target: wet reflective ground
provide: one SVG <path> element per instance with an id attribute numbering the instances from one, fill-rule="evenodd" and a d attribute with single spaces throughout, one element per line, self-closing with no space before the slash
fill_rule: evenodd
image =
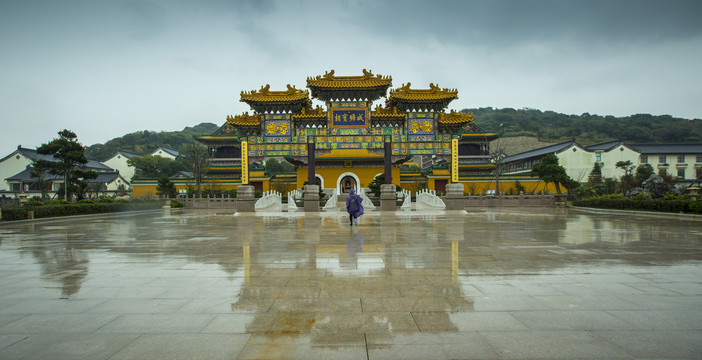
<path id="1" fill-rule="evenodd" d="M 140 214 L 0 224 L 0 359 L 198 359 L 368 359 L 689 358 L 702 358 L 702 222 L 592 214 L 543 209 L 430 213 L 426 212 L 367 213 L 358 226 L 350 227 L 345 213 L 262 213 L 243 215 L 211 210 L 166 210 Z"/>

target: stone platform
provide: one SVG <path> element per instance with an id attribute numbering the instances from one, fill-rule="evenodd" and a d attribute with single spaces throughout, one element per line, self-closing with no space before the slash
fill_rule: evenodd
<path id="1" fill-rule="evenodd" d="M 428 359 L 699 358 L 702 353 L 702 222 L 577 213 L 561 209 L 531 209 L 527 211 L 486 209 L 437 212 L 367 212 L 356 226 L 349 226 L 345 212 L 293 213 L 231 213 L 224 209 L 165 209 L 158 212 L 0 224 L 0 359 L 100 359 Z"/>

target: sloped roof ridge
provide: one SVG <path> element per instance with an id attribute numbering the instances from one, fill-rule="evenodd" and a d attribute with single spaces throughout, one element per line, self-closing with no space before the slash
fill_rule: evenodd
<path id="1" fill-rule="evenodd" d="M 507 157 L 502 161 L 507 162 L 514 161 L 532 157 L 560 151 L 571 145 L 578 145 L 579 147 L 583 147 L 577 143 L 572 139 L 567 141 L 566 141 L 531 150 L 513 155 Z"/>

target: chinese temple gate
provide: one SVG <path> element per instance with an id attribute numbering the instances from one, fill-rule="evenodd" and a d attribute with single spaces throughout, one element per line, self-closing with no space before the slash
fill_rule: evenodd
<path id="1" fill-rule="evenodd" d="M 214 134 L 196 138 L 209 147 L 211 156 L 208 177 L 218 180 L 221 189 L 232 189 L 241 184 L 250 184 L 262 191 L 270 189 L 270 174 L 265 174 L 261 166 L 266 158 L 284 158 L 298 167 L 293 186 L 300 189 L 305 181 L 317 181 L 324 189 L 336 189 L 339 193 L 366 187 L 378 174 L 385 174 L 386 183 L 399 184 L 410 175 L 400 174 L 400 165 L 419 155 L 444 166 L 430 170 L 426 180 L 430 188 L 441 190 L 441 186 L 449 182 L 458 182 L 467 166 L 459 166 L 459 148 L 483 157 L 478 163 L 483 170 L 490 171 L 487 142 L 498 135 L 482 133 L 474 124 L 472 114 L 445 110 L 450 102 L 458 98 L 458 90 L 442 88 L 431 83 L 427 89 L 412 89 L 410 82 L 393 90 L 391 76 L 376 75 L 364 69 L 361 76 L 336 76 L 333 69 L 321 76 L 307 78 L 305 91 L 290 85 L 283 91 L 271 90 L 269 85 L 263 86 L 258 90 L 242 91 L 239 99 L 251 107 L 252 112 L 227 117 L 226 123 Z M 313 106 L 312 98 L 324 103 L 325 107 Z M 386 98 L 384 105 L 371 106 L 382 97 Z"/>

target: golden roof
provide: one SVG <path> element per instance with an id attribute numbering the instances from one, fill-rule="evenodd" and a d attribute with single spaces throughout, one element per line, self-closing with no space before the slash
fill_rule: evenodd
<path id="1" fill-rule="evenodd" d="M 306 90 L 300 90 L 289 84 L 287 86 L 287 90 L 281 91 L 269 91 L 271 85 L 267 84 L 257 91 L 253 90 L 249 92 L 242 91 L 240 95 L 241 97 L 240 101 L 245 102 L 283 103 L 297 103 L 301 101 L 309 99 L 309 92 Z"/>
<path id="2" fill-rule="evenodd" d="M 260 123 L 260 116 L 255 112 L 251 116 L 247 111 L 243 114 L 237 115 L 233 117 L 230 115 L 227 116 L 227 124 L 238 126 L 258 126 Z"/>
<path id="3" fill-rule="evenodd" d="M 334 76 L 334 69 L 322 75 L 307 78 L 307 87 L 330 88 L 340 89 L 341 88 L 367 88 L 388 87 L 392 85 L 392 80 L 391 76 L 375 75 L 363 68 L 363 76 Z"/>
<path id="4" fill-rule="evenodd" d="M 393 107 L 381 107 L 381 105 L 377 105 L 371 113 L 371 119 L 380 119 L 397 118 L 404 119 L 405 115 L 403 112 L 398 111 L 397 107 L 391 106 Z"/>
<path id="5" fill-rule="evenodd" d="M 440 89 L 438 85 L 430 84 L 430 89 L 410 89 L 411 83 L 408 83 L 399 88 L 390 91 L 389 99 L 401 102 L 421 102 L 450 101 L 458 98 L 456 89 Z"/>
<path id="6" fill-rule="evenodd" d="M 327 112 L 323 110 L 322 106 L 317 106 L 316 108 L 312 108 L 310 104 L 306 107 L 303 107 L 300 113 L 293 114 L 294 120 L 326 120 Z"/>
<path id="7" fill-rule="evenodd" d="M 474 116 L 472 113 L 468 113 L 456 112 L 455 110 L 451 110 L 451 112 L 447 113 L 443 112 L 439 113 L 439 123 L 446 125 L 461 125 L 475 122 L 474 121 Z"/>

